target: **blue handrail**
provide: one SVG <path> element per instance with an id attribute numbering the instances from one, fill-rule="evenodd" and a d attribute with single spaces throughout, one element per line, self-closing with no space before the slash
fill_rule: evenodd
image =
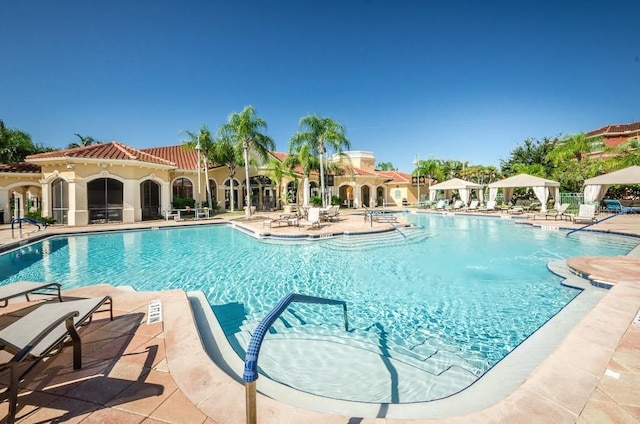
<path id="1" fill-rule="evenodd" d="M 615 217 L 621 214 L 623 214 L 623 212 L 619 212 L 615 214 L 602 219 L 601 220 L 592 222 L 582 227 L 572 230 L 567 233 L 565 237 L 567 237 L 572 234 L 578 231 L 582 230 L 586 228 L 604 221 Z"/>
<path id="2" fill-rule="evenodd" d="M 258 377 L 257 368 L 259 352 L 264 338 L 269 328 L 275 321 L 286 309 L 292 302 L 305 303 L 311 303 L 335 305 L 343 305 L 345 330 L 348 331 L 347 307 L 345 301 L 324 298 L 304 295 L 294 293 L 290 293 L 282 299 L 260 323 L 256 329 L 249 343 L 245 357 L 245 361 L 243 377 L 243 382 L 248 383 L 256 381 Z"/>

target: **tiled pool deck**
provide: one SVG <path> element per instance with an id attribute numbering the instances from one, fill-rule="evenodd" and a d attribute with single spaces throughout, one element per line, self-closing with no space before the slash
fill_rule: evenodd
<path id="1" fill-rule="evenodd" d="M 83 369 L 72 371 L 70 348 L 40 364 L 23 383 L 19 400 L 18 423 L 64 422 L 101 423 L 243 423 L 245 419 L 245 388 L 214 364 L 203 349 L 186 293 L 180 290 L 156 292 L 137 292 L 108 285 L 101 285 L 64 291 L 66 297 L 83 297 L 109 294 L 114 298 L 115 318 L 112 322 L 98 314 L 92 323 L 82 329 L 83 353 Z M 487 408 L 461 416 L 435 419 L 362 418 L 323 414 L 283 404 L 264 396 L 258 395 L 258 423 L 339 423 L 350 424 L 387 423 L 391 424 L 492 422 L 527 423 L 640 423 L 640 326 L 632 324 L 640 307 L 640 257 L 571 258 L 568 263 L 580 273 L 615 285 L 525 381 L 514 392 Z M 350 216 L 342 213 L 342 221 L 311 230 L 289 227 L 269 228 L 260 220 L 244 225 L 257 231 L 292 235 L 299 233 L 315 235 L 348 232 L 364 232 L 387 229 L 389 224 L 364 222 L 362 214 Z M 640 235 L 640 215 L 627 215 L 607 220 L 592 228 L 604 231 Z M 82 228 L 48 228 L 45 233 L 136 228 L 143 226 L 185 225 L 190 223 L 157 222 L 132 225 L 99 225 Z M 163 306 L 163 322 L 146 324 L 148 302 L 160 298 Z M 0 310 L 0 326 L 7 324 L 27 304 L 19 300 Z M 0 227 L 0 245 L 13 242 L 7 224 Z M 570 227 L 570 222 L 550 221 L 529 221 L 535 225 Z M 7 402 L 0 403 L 0 417 L 7 415 Z"/>

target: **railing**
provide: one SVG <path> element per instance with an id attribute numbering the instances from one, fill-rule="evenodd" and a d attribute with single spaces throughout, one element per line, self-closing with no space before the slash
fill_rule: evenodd
<path id="1" fill-rule="evenodd" d="M 568 232 L 565 237 L 567 237 L 572 234 L 576 232 L 580 231 L 591 226 L 620 215 L 623 212 L 619 212 L 604 218 L 598 221 L 591 222 L 586 225 Z"/>
<path id="2" fill-rule="evenodd" d="M 287 308 L 292 302 L 305 303 L 311 303 L 335 305 L 343 305 L 345 331 L 348 331 L 347 307 L 345 301 L 317 297 L 291 293 L 283 298 L 260 323 L 256 329 L 249 343 L 245 357 L 245 363 L 243 375 L 246 391 L 246 420 L 247 424 L 256 424 L 257 420 L 256 405 L 256 381 L 258 377 L 257 369 L 259 352 L 264 338 L 269 328 L 275 321 Z"/>

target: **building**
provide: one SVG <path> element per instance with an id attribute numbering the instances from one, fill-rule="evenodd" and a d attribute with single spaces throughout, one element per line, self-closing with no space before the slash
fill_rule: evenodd
<path id="1" fill-rule="evenodd" d="M 183 145 L 137 149 L 118 142 L 111 142 L 31 155 L 24 163 L 0 165 L 0 209 L 5 211 L 4 222 L 13 217 L 23 217 L 28 211 L 40 211 L 43 217 L 52 217 L 60 224 L 75 226 L 106 222 L 130 223 L 161 218 L 166 211 L 185 206 L 177 200 L 190 199 L 197 206 L 228 210 L 242 209 L 245 205 L 246 192 L 245 169 L 239 166 L 231 175 L 227 166 L 214 164 L 205 169 L 198 152 Z M 352 163 L 335 175 L 328 175 L 326 197 L 338 197 L 343 207 L 382 206 L 396 206 L 417 202 L 416 187 L 411 185 L 411 176 L 403 172 L 374 170 L 375 157 L 372 152 L 355 151 L 346 153 Z M 267 167 L 249 168 L 251 203 L 259 210 L 276 210 L 286 203 L 303 203 L 305 198 L 300 182 L 304 180 L 301 170 L 297 169 L 292 177 L 284 177 L 282 182 L 273 181 Z M 320 195 L 317 173 L 310 176 L 309 196 Z M 272 157 L 282 162 L 288 155 L 273 151 Z"/>

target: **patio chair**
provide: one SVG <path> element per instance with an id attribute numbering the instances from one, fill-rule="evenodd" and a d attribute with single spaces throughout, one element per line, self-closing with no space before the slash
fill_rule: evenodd
<path id="1" fill-rule="evenodd" d="M 494 201 L 487 201 L 486 205 L 484 207 L 480 207 L 479 206 L 478 211 L 487 212 L 491 212 L 496 211 L 496 202 Z"/>
<path id="2" fill-rule="evenodd" d="M 325 219 L 328 221 L 338 221 L 339 211 L 340 206 L 338 205 L 333 205 L 325 215 Z"/>
<path id="3" fill-rule="evenodd" d="M 32 310 L 0 331 L 0 350 L 4 351 L 13 356 L 7 361 L 0 364 L 0 373 L 8 372 L 10 377 L 9 387 L 0 395 L 0 399 L 7 398 L 9 403 L 9 413 L 7 419 L 8 424 L 14 424 L 17 410 L 18 385 L 21 380 L 44 358 L 56 349 L 59 351 L 67 338 L 71 338 L 73 350 L 73 368 L 77 370 L 82 367 L 81 348 L 81 340 L 76 328 L 86 322 L 91 322 L 92 314 L 105 304 L 109 304 L 110 319 L 113 320 L 112 301 L 110 295 L 105 297 L 47 303 Z M 31 362 L 24 370 L 24 364 Z"/>
<path id="4" fill-rule="evenodd" d="M 435 208 L 437 210 L 444 210 L 446 208 L 446 204 L 445 200 L 440 200 L 436 203 Z"/>
<path id="5" fill-rule="evenodd" d="M 467 206 L 467 210 L 477 210 L 479 205 L 479 201 L 477 200 L 472 200 L 468 207 Z"/>
<path id="6" fill-rule="evenodd" d="M 298 221 L 298 225 L 303 227 L 307 227 L 311 228 L 315 226 L 321 229 L 320 214 L 320 208 L 313 207 L 308 209 L 307 215 L 307 219 L 302 219 Z"/>
<path id="7" fill-rule="evenodd" d="M 463 208 L 464 204 L 465 203 L 461 200 L 456 200 L 453 206 L 452 205 L 452 210 L 459 210 Z"/>
<path id="8" fill-rule="evenodd" d="M 60 290 L 60 283 L 31 282 L 27 281 L 21 281 L 0 286 L 0 303 L 1 301 L 0 307 L 6 307 L 8 304 L 8 300 L 22 295 L 25 295 L 27 301 L 30 301 L 29 294 L 48 295 L 57 295 L 59 301 L 62 301 Z"/>
<path id="9" fill-rule="evenodd" d="M 571 219 L 571 215 L 565 213 L 568 208 L 571 204 L 566 203 L 560 205 L 557 210 L 551 210 L 544 213 L 538 214 L 534 214 L 533 219 L 535 220 L 539 218 L 541 219 L 544 217 L 545 220 L 552 218 L 555 220 L 558 220 L 567 218 Z"/>
<path id="10" fill-rule="evenodd" d="M 574 223 L 582 223 L 586 222 L 588 223 L 595 222 L 596 218 L 595 217 L 595 205 L 588 204 L 582 204 L 579 206 L 579 210 L 578 214 L 573 216 L 572 219 Z"/>
<path id="11" fill-rule="evenodd" d="M 615 199 L 604 199 L 603 202 L 605 209 L 607 212 L 624 214 L 629 213 L 640 213 L 640 207 L 631 207 L 623 206 L 619 200 Z"/>

